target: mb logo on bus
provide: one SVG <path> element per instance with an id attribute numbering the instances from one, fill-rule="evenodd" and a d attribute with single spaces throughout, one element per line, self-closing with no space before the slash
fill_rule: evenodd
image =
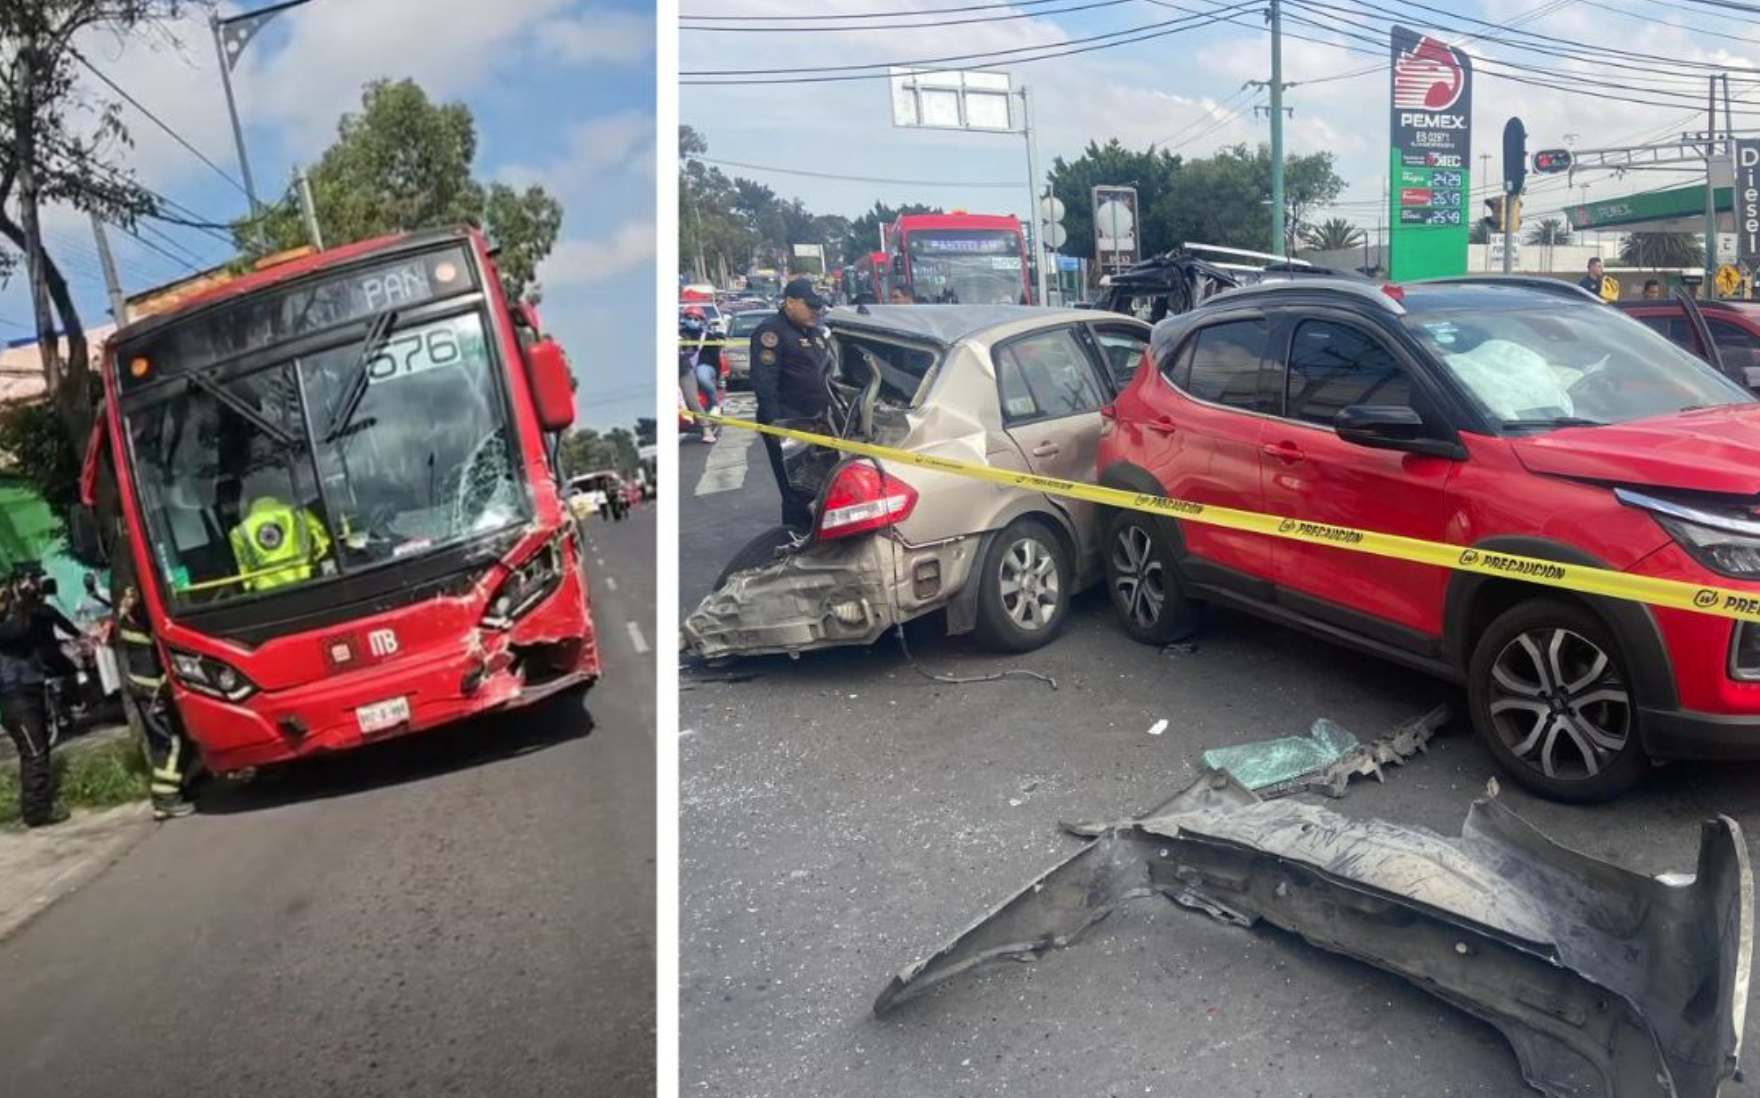
<path id="1" fill-rule="evenodd" d="M 396 654 L 399 649 L 398 639 L 394 631 L 390 629 L 378 629 L 371 631 L 368 635 L 368 643 L 371 654 L 375 659 L 382 659 Z"/>

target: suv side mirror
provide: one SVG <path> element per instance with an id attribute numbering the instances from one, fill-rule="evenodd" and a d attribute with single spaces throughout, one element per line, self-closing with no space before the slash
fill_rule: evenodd
<path id="1" fill-rule="evenodd" d="M 537 417 L 542 428 L 548 432 L 564 431 L 574 423 L 576 416 L 574 376 L 561 346 L 552 339 L 544 338 L 533 343 L 527 352 L 529 376 Z"/>
<path id="2" fill-rule="evenodd" d="M 1423 419 L 1413 408 L 1402 406 L 1352 405 L 1338 413 L 1334 421 L 1335 432 L 1343 440 L 1368 448 L 1395 450 L 1460 460 L 1466 456 L 1464 449 L 1456 442 L 1442 440 L 1428 436 Z"/>
<path id="3" fill-rule="evenodd" d="M 68 527 L 68 540 L 74 556 L 79 560 L 101 566 L 108 562 L 99 532 L 99 524 L 93 509 L 83 504 L 76 504 L 71 508 Z"/>

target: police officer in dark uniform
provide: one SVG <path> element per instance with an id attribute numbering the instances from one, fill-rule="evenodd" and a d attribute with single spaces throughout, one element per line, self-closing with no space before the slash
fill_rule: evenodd
<path id="1" fill-rule="evenodd" d="M 764 424 L 823 416 L 830 404 L 825 380 L 832 361 L 828 336 L 818 323 L 819 314 L 827 305 L 807 278 L 793 280 L 785 286 L 780 310 L 753 330 L 750 346 L 750 382 L 758 401 L 757 420 Z M 783 525 L 803 532 L 812 526 L 811 501 L 788 484 L 779 438 L 766 434 L 762 437 L 781 496 Z"/>

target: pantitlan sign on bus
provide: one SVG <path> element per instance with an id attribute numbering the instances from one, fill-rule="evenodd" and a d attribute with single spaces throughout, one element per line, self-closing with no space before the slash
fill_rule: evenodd
<path id="1" fill-rule="evenodd" d="M 1472 70 L 1470 60 L 1463 52 L 1427 35 L 1396 25 L 1391 32 L 1390 201 L 1389 277 L 1399 280 L 1466 274 L 1470 225 L 1471 101 Z"/>

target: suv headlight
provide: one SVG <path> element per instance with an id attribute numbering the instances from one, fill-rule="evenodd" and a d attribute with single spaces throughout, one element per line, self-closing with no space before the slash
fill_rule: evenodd
<path id="1" fill-rule="evenodd" d="M 220 660 L 207 656 L 172 650 L 170 654 L 173 672 L 184 685 L 198 692 L 233 702 L 243 701 L 256 691 L 256 686 L 241 672 Z"/>
<path id="2" fill-rule="evenodd" d="M 1698 562 L 1718 574 L 1732 578 L 1760 580 L 1760 519 L 1750 513 L 1733 508 L 1715 508 L 1678 502 L 1626 489 L 1616 489 L 1615 495 L 1623 503 L 1647 510 L 1683 549 Z"/>
<path id="3" fill-rule="evenodd" d="M 504 630 L 537 606 L 560 586 L 567 563 L 568 554 L 565 550 L 569 537 L 566 533 L 553 539 L 510 573 L 492 596 L 482 621 L 484 628 Z"/>

